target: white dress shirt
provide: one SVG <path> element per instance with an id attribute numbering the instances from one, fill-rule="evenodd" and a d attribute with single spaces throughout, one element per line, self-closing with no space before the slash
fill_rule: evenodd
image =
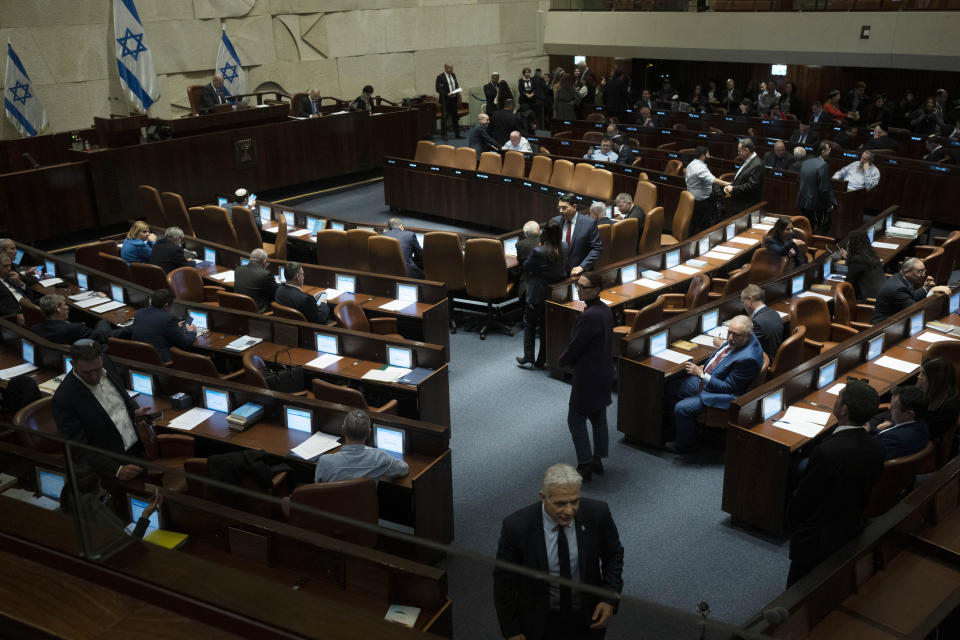
<path id="1" fill-rule="evenodd" d="M 874 188 L 878 185 L 880 176 L 879 170 L 876 166 L 871 164 L 868 169 L 863 170 L 859 160 L 851 163 L 835 173 L 832 178 L 837 179 L 846 180 L 848 187 L 848 191 L 865 190 L 869 190 Z"/>
<path id="2" fill-rule="evenodd" d="M 561 240 L 564 248 L 569 251 L 569 246 L 566 241 L 567 233 L 567 227 L 569 224 L 570 230 L 570 235 L 571 243 L 575 235 L 575 229 L 577 221 L 579 217 L 579 211 L 567 222 L 561 217 L 562 224 L 561 233 Z"/>
<path id="3" fill-rule="evenodd" d="M 138 439 L 134 426 L 131 420 L 124 400 L 115 386 L 108 380 L 106 371 L 102 369 L 100 381 L 97 385 L 89 385 L 74 371 L 73 373 L 90 391 L 100 404 L 109 417 L 121 436 L 125 450 L 128 450 L 137 443 Z"/>
<path id="4" fill-rule="evenodd" d="M 598 148 L 584 156 L 585 159 L 589 159 L 594 161 L 607 162 L 616 162 L 618 157 L 617 153 L 611 150 L 607 154 Z"/>
<path id="5" fill-rule="evenodd" d="M 507 150 L 512 150 L 522 152 L 532 152 L 532 148 L 527 139 L 521 136 L 520 141 L 517 145 L 513 145 L 512 141 L 508 140 L 502 147 L 502 149 Z"/>
<path id="6" fill-rule="evenodd" d="M 18 303 L 22 299 L 22 295 L 17 288 L 4 279 L 3 282 L 4 286 L 12 293 Z"/>
<path id="7" fill-rule="evenodd" d="M 455 81 L 450 73 L 445 73 L 447 81 L 448 87 L 448 91 L 452 91 L 451 92 L 457 88 Z"/>

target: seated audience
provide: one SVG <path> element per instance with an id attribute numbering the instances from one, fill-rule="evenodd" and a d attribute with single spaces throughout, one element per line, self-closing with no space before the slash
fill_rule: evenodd
<path id="1" fill-rule="evenodd" d="M 319 324 L 325 323 L 330 319 L 331 311 L 329 305 L 325 302 L 320 302 L 311 295 L 302 291 L 304 276 L 303 268 L 299 262 L 290 261 L 284 266 L 285 282 L 279 285 L 275 294 L 275 303 L 301 311 L 307 322 Z"/>
<path id="2" fill-rule="evenodd" d="M 331 482 L 361 478 L 401 477 L 408 473 L 408 464 L 402 460 L 394 457 L 387 452 L 376 448 L 365 446 L 371 435 L 371 419 L 366 413 L 358 409 L 354 409 L 345 416 L 341 430 L 344 442 L 336 453 L 321 455 L 317 460 L 315 474 L 315 483 Z"/>
<path id="3" fill-rule="evenodd" d="M 834 136 L 832 141 L 839 145 L 841 149 L 854 149 L 857 134 L 857 130 L 856 126 L 849 124 L 841 126 L 841 131 Z"/>
<path id="4" fill-rule="evenodd" d="M 591 218 L 596 221 L 598 226 L 606 224 L 608 225 L 614 222 L 611 218 L 607 217 L 607 212 L 605 202 L 595 201 L 590 204 L 588 212 Z"/>
<path id="5" fill-rule="evenodd" d="M 262 221 L 255 208 L 256 202 L 251 194 L 245 188 L 241 187 L 235 190 L 233 201 L 227 203 L 223 206 L 232 222 L 233 220 L 233 209 L 235 206 L 244 207 L 250 210 L 255 224 L 259 230 L 262 230 Z"/>
<path id="6" fill-rule="evenodd" d="M 847 183 L 847 191 L 866 190 L 870 190 L 874 188 L 878 185 L 880 177 L 880 173 L 874 162 L 874 158 L 872 153 L 868 151 L 863 151 L 860 160 L 852 162 L 833 174 L 833 179 L 845 180 Z"/>
<path id="7" fill-rule="evenodd" d="M 764 166 L 777 170 L 786 170 L 793 161 L 792 156 L 788 155 L 786 151 L 786 146 L 783 140 L 777 140 L 772 150 L 767 152 L 764 157 Z"/>
<path id="8" fill-rule="evenodd" d="M 879 124 L 873 126 L 872 137 L 863 144 L 861 150 L 884 149 L 897 150 L 897 142 L 891 138 L 886 130 Z"/>
<path id="9" fill-rule="evenodd" d="M 918 135 L 925 136 L 939 132 L 943 124 L 942 117 L 937 109 L 936 102 L 933 98 L 928 98 L 923 107 L 913 112 L 910 116 L 910 128 L 913 133 Z"/>
<path id="10" fill-rule="evenodd" d="M 642 109 L 644 107 L 648 109 L 648 111 L 652 111 L 656 106 L 655 102 L 653 100 L 649 90 L 645 89 L 641 93 L 641 98 L 634 105 L 634 110 Z"/>
<path id="11" fill-rule="evenodd" d="M 149 258 L 149 263 L 161 267 L 167 274 L 177 268 L 190 265 L 183 247 L 184 241 L 184 232 L 178 227 L 173 226 L 166 229 L 163 236 L 155 244 Z"/>
<path id="12" fill-rule="evenodd" d="M 929 440 L 927 424 L 921 419 L 927 407 L 927 400 L 923 392 L 916 386 L 897 386 L 891 391 L 890 419 L 880 424 L 872 432 L 885 449 L 885 460 L 911 455 L 920 451 L 927 445 Z"/>
<path id="13" fill-rule="evenodd" d="M 521 136 L 520 131 L 511 131 L 509 140 L 502 146 L 503 150 L 510 150 L 530 153 L 532 152 L 532 148 L 527 139 Z"/>
<path id="14" fill-rule="evenodd" d="M 351 102 L 350 106 L 350 110 L 353 111 L 372 112 L 374 106 L 373 101 L 374 88 L 370 85 L 364 85 L 361 95 Z"/>
<path id="15" fill-rule="evenodd" d="M 753 324 L 753 332 L 764 351 L 772 362 L 783 340 L 784 328 L 783 321 L 778 313 L 764 304 L 764 290 L 756 284 L 750 284 L 742 290 L 740 296 L 741 302 Z"/>
<path id="16" fill-rule="evenodd" d="M 810 120 L 811 124 L 827 123 L 830 122 L 830 116 L 823 110 L 821 101 L 814 101 L 811 105 L 811 111 Z"/>
<path id="17" fill-rule="evenodd" d="M 591 151 L 584 155 L 584 158 L 594 161 L 609 162 L 616 162 L 617 158 L 618 158 L 617 153 L 612 150 L 612 143 L 609 137 L 605 136 L 601 140 L 599 148 L 591 148 Z"/>
<path id="18" fill-rule="evenodd" d="M 748 98 L 744 98 L 739 105 L 737 110 L 736 115 L 745 116 L 756 116 L 757 112 L 753 105 L 752 101 Z"/>
<path id="19" fill-rule="evenodd" d="M 960 120 L 957 120 L 952 128 L 946 125 L 943 129 L 943 133 L 946 138 L 951 141 L 960 141 Z"/>
<path id="20" fill-rule="evenodd" d="M 490 118 L 487 114 L 483 113 L 478 116 L 477 124 L 472 127 L 468 132 L 467 139 L 467 145 L 476 151 L 478 160 L 483 152 L 500 152 L 500 146 L 491 136 L 489 132 L 490 122 Z"/>
<path id="21" fill-rule="evenodd" d="M 523 264 L 522 280 L 526 294 L 523 312 L 524 337 L 523 342 L 524 356 L 516 358 L 519 366 L 524 367 L 530 364 L 539 369 L 545 367 L 545 324 L 544 307 L 548 285 L 564 279 L 567 273 L 564 267 L 561 245 L 561 224 L 555 220 L 551 220 L 544 228 L 540 236 L 540 243 L 533 250 Z M 541 338 L 540 349 L 535 358 L 535 335 L 539 327 Z"/>
<path id="22" fill-rule="evenodd" d="M 880 289 L 887 280 L 884 274 L 883 263 L 876 254 L 871 244 L 867 233 L 863 231 L 855 231 L 850 233 L 846 255 L 847 272 L 845 278 L 853 287 L 858 301 L 864 301 L 868 298 L 876 298 Z"/>
<path id="23" fill-rule="evenodd" d="M 823 111 L 837 122 L 842 122 L 848 119 L 855 122 L 859 119 L 859 114 L 854 111 L 844 112 L 839 105 L 841 95 L 839 91 L 835 89 L 829 92 L 827 100 L 823 104 Z"/>
<path id="24" fill-rule="evenodd" d="M 37 267 L 23 267 L 22 262 L 18 264 L 17 257 L 18 249 L 15 242 L 12 238 L 0 238 L 0 254 L 6 253 L 11 262 L 11 275 L 18 275 L 28 287 L 37 282 L 36 277 Z"/>
<path id="25" fill-rule="evenodd" d="M 405 230 L 401 218 L 393 217 L 388 220 L 388 228 L 383 232 L 384 236 L 397 239 L 400 244 L 401 254 L 404 259 L 408 278 L 424 278 L 424 273 L 422 269 L 423 262 L 422 249 L 414 232 Z"/>
<path id="26" fill-rule="evenodd" d="M 815 146 L 821 140 L 818 132 L 810 127 L 809 121 L 799 121 L 797 130 L 791 135 L 790 142 L 806 146 Z"/>
<path id="27" fill-rule="evenodd" d="M 0 294 L 0 316 L 5 316 L 16 315 L 17 322 L 21 325 L 25 324 L 21 311 L 20 300 L 25 296 L 10 281 L 10 275 L 12 271 L 10 257 L 5 254 L 0 254 Z"/>
<path id="28" fill-rule="evenodd" d="M 39 299 L 38 306 L 46 318 L 43 322 L 37 323 L 29 327 L 32 332 L 49 341 L 59 344 L 69 345 L 80 339 L 87 338 L 95 340 L 101 343 L 105 343 L 108 337 L 127 338 L 131 331 L 127 328 L 112 329 L 111 325 L 104 319 L 99 319 L 93 329 L 81 322 L 69 322 L 69 308 L 63 296 L 59 295 L 46 295 Z"/>
<path id="29" fill-rule="evenodd" d="M 939 357 L 923 361 L 916 385 L 926 398 L 927 406 L 917 417 L 926 424 L 930 440 L 939 440 L 955 424 L 960 412 L 960 398 L 957 387 L 955 366 L 949 361 Z M 879 413 L 870 420 L 870 428 L 872 432 L 881 432 L 895 424 L 889 409 Z M 956 451 L 956 441 L 953 446 L 953 451 Z"/>
<path id="30" fill-rule="evenodd" d="M 864 108 L 863 113 L 861 118 L 861 122 L 869 126 L 875 124 L 879 125 L 886 130 L 890 125 L 892 119 L 892 115 L 886 104 L 886 94 L 879 94 L 874 97 L 872 102 Z"/>
<path id="31" fill-rule="evenodd" d="M 927 152 L 922 159 L 928 162 L 939 162 L 950 157 L 947 150 L 943 145 L 943 139 L 937 136 L 932 134 L 925 141 Z"/>
<path id="32" fill-rule="evenodd" d="M 640 109 L 639 117 L 637 122 L 640 127 L 656 127 L 657 125 L 654 119 L 653 119 L 651 110 L 645 106 Z"/>
<path id="33" fill-rule="evenodd" d="M 800 167 L 807 158 L 806 148 L 797 145 L 793 150 L 792 161 L 789 166 L 788 169 L 792 171 L 799 171 Z"/>
<path id="34" fill-rule="evenodd" d="M 898 273 L 886 279 L 878 292 L 874 309 L 871 319 L 871 324 L 876 324 L 905 309 L 933 293 L 943 293 L 950 296 L 950 287 L 936 285 L 932 276 L 926 275 L 926 268 L 922 260 L 912 257 L 904 260 Z"/>
<path id="35" fill-rule="evenodd" d="M 277 283 L 272 273 L 268 270 L 269 262 L 266 252 L 262 249 L 254 249 L 250 255 L 249 262 L 236 268 L 234 289 L 235 293 L 251 297 L 254 301 L 260 314 L 268 311 L 270 307 L 270 302 L 274 301 Z"/>
<path id="36" fill-rule="evenodd" d="M 177 319 L 169 310 L 174 299 L 173 295 L 169 289 L 159 289 L 151 296 L 150 305 L 138 310 L 134 317 L 134 322 L 131 328 L 131 340 L 149 343 L 155 347 L 163 361 L 168 362 L 171 358 L 169 350 L 171 346 L 186 350 L 195 342 L 197 334 L 195 326 L 184 321 Z"/>
<path id="37" fill-rule="evenodd" d="M 615 210 L 614 215 L 615 219 L 620 220 L 631 218 L 636 218 L 639 223 L 639 228 L 641 232 L 644 226 L 646 214 L 642 207 L 634 203 L 631 195 L 627 193 L 619 193 L 615 199 Z"/>
<path id="38" fill-rule="evenodd" d="M 782 269 L 789 270 L 807 262 L 806 245 L 802 240 L 795 238 L 795 232 L 792 221 L 788 218 L 780 217 L 764 237 L 764 247 L 774 255 L 780 258 Z"/>
<path id="39" fill-rule="evenodd" d="M 156 235 L 150 232 L 149 226 L 146 222 L 138 220 L 132 226 L 123 242 L 121 250 L 121 256 L 127 263 L 142 262 L 148 262 L 153 246 L 156 241 Z"/>

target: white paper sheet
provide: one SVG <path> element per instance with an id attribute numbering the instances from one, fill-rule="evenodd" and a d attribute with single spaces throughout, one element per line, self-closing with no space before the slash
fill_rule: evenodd
<path id="1" fill-rule="evenodd" d="M 299 229 L 288 233 L 288 236 L 293 237 L 298 237 L 311 234 L 310 229 Z"/>
<path id="2" fill-rule="evenodd" d="M 672 270 L 685 274 L 689 275 L 693 275 L 700 272 L 700 269 L 695 268 L 684 265 L 679 265 L 672 268 Z"/>
<path id="3" fill-rule="evenodd" d="M 617 304 L 615 302 L 608 299 L 603 298 L 602 296 L 598 296 L 601 301 L 608 306 L 615 304 Z"/>
<path id="4" fill-rule="evenodd" d="M 710 251 L 702 255 L 702 257 L 707 258 L 721 260 L 728 260 L 731 256 L 731 254 L 723 253 L 714 251 Z"/>
<path id="5" fill-rule="evenodd" d="M 690 341 L 703 346 L 715 347 L 713 337 L 703 334 L 695 337 Z"/>
<path id="6" fill-rule="evenodd" d="M 647 278 L 640 278 L 632 283 L 644 287 L 651 289 L 657 289 L 665 286 L 665 283 L 661 282 L 654 281 Z"/>
<path id="7" fill-rule="evenodd" d="M 692 356 L 668 349 L 652 354 L 655 357 L 667 360 L 676 363 L 681 363 L 692 359 Z"/>
<path id="8" fill-rule="evenodd" d="M 76 306 L 80 308 L 87 308 L 102 304 L 108 299 L 100 296 L 95 296 L 80 300 L 75 302 Z"/>
<path id="9" fill-rule="evenodd" d="M 213 410 L 197 407 L 195 407 L 175 418 L 170 421 L 167 426 L 177 429 L 184 430 L 191 430 L 214 414 Z"/>
<path id="10" fill-rule="evenodd" d="M 957 338 L 941 334 L 928 331 L 925 331 L 917 336 L 917 338 L 922 341 L 934 343 L 944 341 L 955 341 Z"/>
<path id="11" fill-rule="evenodd" d="M 827 393 L 834 395 L 839 395 L 840 391 L 842 391 L 845 387 L 845 383 L 837 383 L 827 389 Z"/>
<path id="12" fill-rule="evenodd" d="M 644 270 L 640 273 L 642 278 L 647 278 L 653 280 L 659 280 L 663 278 L 663 274 L 657 271 L 651 270 Z"/>
<path id="13" fill-rule="evenodd" d="M 105 313 L 126 306 L 125 303 L 111 300 L 105 304 L 91 308 L 90 311 L 94 313 Z"/>
<path id="14" fill-rule="evenodd" d="M 918 230 L 921 225 L 900 220 L 894 221 L 894 227 L 898 227 L 911 230 Z"/>
<path id="15" fill-rule="evenodd" d="M 718 337 L 723 339 L 727 339 L 728 328 L 726 325 L 722 325 L 713 328 L 707 332 L 707 335 L 714 337 Z"/>
<path id="16" fill-rule="evenodd" d="M 334 354 L 324 354 L 306 363 L 305 366 L 316 368 L 323 369 L 337 362 L 342 359 L 342 357 Z"/>
<path id="17" fill-rule="evenodd" d="M 740 253 L 743 250 L 733 247 L 729 247 L 721 245 L 716 246 L 711 250 L 722 253 L 731 254 L 731 255 Z"/>
<path id="18" fill-rule="evenodd" d="M 233 281 L 235 277 L 235 273 L 232 269 L 228 271 L 226 271 L 211 275 L 210 277 L 213 279 L 224 282 L 229 281 Z"/>
<path id="19" fill-rule="evenodd" d="M 340 295 L 344 293 L 344 291 L 333 288 L 328 288 L 323 291 L 327 294 L 326 302 L 331 302 L 337 299 Z"/>
<path id="20" fill-rule="evenodd" d="M 906 373 L 911 373 L 921 366 L 920 364 L 916 364 L 888 356 L 882 356 L 873 363 L 886 368 Z"/>
<path id="21" fill-rule="evenodd" d="M 752 246 L 759 243 L 759 240 L 754 239 L 750 238 L 740 237 L 734 237 L 729 241 L 739 244 L 747 245 L 748 246 Z"/>
<path id="22" fill-rule="evenodd" d="M 395 381 L 411 372 L 411 369 L 400 367 L 388 366 L 385 370 L 374 369 L 369 371 L 362 376 L 363 379 L 367 379 L 386 382 L 395 382 Z"/>
<path id="23" fill-rule="evenodd" d="M 291 449 L 291 453 L 304 459 L 309 460 L 340 445 L 336 437 L 322 432 L 316 432 L 298 446 Z"/>
<path id="24" fill-rule="evenodd" d="M 56 277 L 52 277 L 54 278 L 49 278 L 39 281 L 39 285 L 43 287 L 48 287 L 63 282 L 62 278 Z"/>
<path id="25" fill-rule="evenodd" d="M 237 352 L 241 352 L 263 341 L 262 338 L 259 338 L 247 335 L 243 335 L 226 345 L 224 348 L 231 351 Z"/>
<path id="26" fill-rule="evenodd" d="M 897 244 L 878 241 L 872 242 L 872 247 L 876 248 L 894 250 L 898 248 Z"/>
<path id="27" fill-rule="evenodd" d="M 790 314 L 782 311 L 777 311 L 777 312 L 781 318 L 781 319 L 788 318 Z"/>
<path id="28" fill-rule="evenodd" d="M 773 224 L 759 223 L 754 223 L 756 224 L 752 224 L 753 228 L 764 231 L 768 231 L 773 228 Z"/>
<path id="29" fill-rule="evenodd" d="M 69 299 L 76 302 L 77 301 L 85 300 L 91 297 L 97 296 L 97 292 L 93 291 L 85 291 L 80 293 L 69 296 Z"/>
<path id="30" fill-rule="evenodd" d="M 781 420 L 773 423 L 773 425 L 779 428 L 793 432 L 808 438 L 814 437 L 823 430 L 823 426 L 811 423 L 801 422 L 789 422 Z"/>
<path id="31" fill-rule="evenodd" d="M 826 301 L 831 301 L 833 298 L 829 296 L 811 291 L 803 291 L 796 296 L 798 297 L 818 297 Z"/>
<path id="32" fill-rule="evenodd" d="M 6 369 L 0 370 L 0 379 L 7 380 L 22 374 L 33 371 L 37 369 L 35 365 L 28 363 L 23 363 Z"/>
<path id="33" fill-rule="evenodd" d="M 829 411 L 821 411 L 792 406 L 787 408 L 782 420 L 786 422 L 797 423 L 802 423 L 807 422 L 820 425 L 825 425 L 829 419 L 831 414 Z"/>
<path id="34" fill-rule="evenodd" d="M 415 306 L 416 303 L 402 300 L 393 300 L 382 305 L 381 304 L 379 308 L 386 310 L 393 311 L 401 311 L 411 306 Z"/>

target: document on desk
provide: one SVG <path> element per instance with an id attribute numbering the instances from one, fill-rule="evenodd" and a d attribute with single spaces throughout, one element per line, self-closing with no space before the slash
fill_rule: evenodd
<path id="1" fill-rule="evenodd" d="M 713 328 L 707 332 L 707 335 L 724 339 L 728 338 L 727 337 L 728 328 L 726 325 L 722 325 Z"/>
<path id="2" fill-rule="evenodd" d="M 788 318 L 790 314 L 785 312 L 781 311 L 778 310 L 777 312 L 781 318 L 781 319 Z"/>
<path id="3" fill-rule="evenodd" d="M 883 356 L 874 361 L 874 364 L 890 369 L 906 373 L 911 373 L 921 366 L 917 364 L 888 356 Z"/>
<path id="4" fill-rule="evenodd" d="M 182 430 L 191 430 L 204 421 L 211 417 L 215 412 L 209 409 L 195 407 L 171 420 L 167 424 L 168 427 Z"/>
<path id="5" fill-rule="evenodd" d="M 759 243 L 759 240 L 750 238 L 740 237 L 734 237 L 729 241 L 739 244 L 747 245 L 748 246 L 752 246 Z"/>
<path id="6" fill-rule="evenodd" d="M 390 311 L 401 311 L 406 309 L 406 308 L 417 303 L 403 300 L 393 300 L 382 305 L 381 304 L 379 308 Z"/>
<path id="7" fill-rule="evenodd" d="M 69 299 L 75 302 L 85 300 L 92 297 L 99 297 L 98 292 L 94 291 L 85 291 L 80 293 L 68 296 Z"/>
<path id="8" fill-rule="evenodd" d="M 934 343 L 944 341 L 955 341 L 957 338 L 941 334 L 928 331 L 925 331 L 918 335 L 917 339 L 922 341 Z"/>
<path id="9" fill-rule="evenodd" d="M 323 369 L 337 362 L 342 359 L 342 356 L 331 354 L 324 354 L 306 363 L 305 366 L 314 368 Z"/>
<path id="10" fill-rule="evenodd" d="M 893 243 L 889 243 L 877 241 L 872 242 L 872 247 L 876 248 L 892 250 L 898 249 L 898 245 Z"/>
<path id="11" fill-rule="evenodd" d="M 412 371 L 411 369 L 391 366 L 387 366 L 386 369 L 373 369 L 364 374 L 362 378 L 376 381 L 387 382 L 394 382 L 398 379 L 406 375 Z"/>
<path id="12" fill-rule="evenodd" d="M 288 236 L 293 237 L 298 237 L 311 234 L 311 229 L 298 229 L 300 230 L 293 231 L 288 233 Z"/>
<path id="13" fill-rule="evenodd" d="M 105 304 L 91 308 L 90 311 L 94 313 L 105 313 L 126 306 L 125 303 L 111 300 Z"/>
<path id="14" fill-rule="evenodd" d="M 323 291 L 326 295 L 326 301 L 331 302 L 337 299 L 340 295 L 344 293 L 344 291 L 333 288 L 328 288 Z"/>
<path id="15" fill-rule="evenodd" d="M 97 305 L 102 304 L 107 299 L 98 295 L 83 299 L 75 302 L 76 306 L 80 307 L 85 309 Z"/>
<path id="16" fill-rule="evenodd" d="M 921 225 L 900 220 L 895 221 L 893 226 L 902 228 L 910 230 L 918 230 Z"/>
<path id="17" fill-rule="evenodd" d="M 332 449 L 336 448 L 340 444 L 336 436 L 331 435 L 321 432 L 316 432 L 301 444 L 291 449 L 291 453 L 306 460 L 310 460 Z"/>
<path id="18" fill-rule="evenodd" d="M 841 391 L 846 387 L 845 383 L 837 383 L 827 389 L 827 393 L 834 395 L 839 395 L 840 391 Z"/>
<path id="19" fill-rule="evenodd" d="M 241 352 L 263 341 L 264 339 L 247 335 L 243 335 L 225 346 L 224 349 L 235 352 Z"/>
<path id="20" fill-rule="evenodd" d="M 657 271 L 653 270 L 643 270 L 640 274 L 642 278 L 650 279 L 655 281 L 663 278 L 663 274 Z"/>
<path id="21" fill-rule="evenodd" d="M 726 253 L 722 252 L 718 252 L 713 250 L 702 255 L 702 257 L 720 260 L 727 260 L 731 258 L 731 254 Z"/>
<path id="22" fill-rule="evenodd" d="M 39 281 L 39 285 L 43 287 L 47 287 L 64 282 L 61 278 L 57 277 L 52 277 L 54 278 L 49 278 Z"/>
<path id="23" fill-rule="evenodd" d="M 684 265 L 679 265 L 671 268 L 671 270 L 679 272 L 688 275 L 693 275 L 699 273 L 700 269 L 695 268 Z"/>
<path id="24" fill-rule="evenodd" d="M 792 423 L 811 423 L 819 425 L 825 425 L 830 418 L 831 412 L 827 411 L 821 411 L 793 406 L 789 406 L 781 420 Z"/>
<path id="25" fill-rule="evenodd" d="M 742 250 L 735 247 L 731 247 L 720 245 L 713 247 L 714 248 L 710 251 L 714 251 L 722 253 L 731 254 L 731 255 L 740 253 Z"/>
<path id="26" fill-rule="evenodd" d="M 761 223 L 757 223 L 752 225 L 753 228 L 756 229 L 764 231 L 768 231 L 773 228 L 772 224 Z"/>
<path id="27" fill-rule="evenodd" d="M 225 271 L 209 276 L 213 279 L 224 282 L 230 282 L 234 281 L 235 275 L 234 270 Z"/>
<path id="28" fill-rule="evenodd" d="M 695 343 L 703 346 L 712 347 L 716 346 L 713 341 L 713 337 L 703 334 L 695 337 L 690 340 Z"/>
<path id="29" fill-rule="evenodd" d="M 641 278 L 633 282 L 633 284 L 645 287 L 651 289 L 657 289 L 666 286 L 666 283 L 660 282 L 655 281 L 648 278 Z"/>
<path id="30" fill-rule="evenodd" d="M 818 297 L 826 301 L 832 301 L 833 297 L 811 291 L 803 291 L 796 296 L 798 297 Z"/>
<path id="31" fill-rule="evenodd" d="M 805 422 L 790 422 L 783 420 L 773 422 L 773 425 L 779 428 L 793 432 L 808 438 L 814 437 L 822 431 L 824 427 L 821 425 Z"/>
<path id="32" fill-rule="evenodd" d="M 20 375 L 33 371 L 37 369 L 35 365 L 28 363 L 24 363 L 16 366 L 0 370 L 0 379 L 7 380 Z"/>
<path id="33" fill-rule="evenodd" d="M 670 361 L 676 363 L 682 363 L 692 359 L 692 356 L 668 349 L 666 349 L 653 354 L 652 356 Z"/>

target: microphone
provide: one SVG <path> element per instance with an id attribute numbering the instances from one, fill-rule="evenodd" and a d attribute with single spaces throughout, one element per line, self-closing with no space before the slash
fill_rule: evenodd
<path id="1" fill-rule="evenodd" d="M 26 158 L 31 164 L 33 169 L 36 169 L 40 167 L 40 164 L 34 159 L 30 153 L 22 152 L 22 157 Z"/>

